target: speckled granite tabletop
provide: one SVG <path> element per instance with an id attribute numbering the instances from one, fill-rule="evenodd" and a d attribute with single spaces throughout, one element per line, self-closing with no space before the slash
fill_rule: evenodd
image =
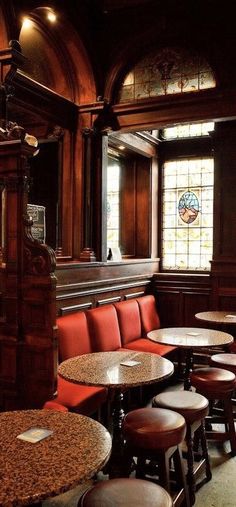
<path id="1" fill-rule="evenodd" d="M 85 416 L 69 413 L 65 413 L 43 410 L 29 410 L 0 413 L 0 507 L 14 507 L 27 505 L 61 493 L 70 489 L 90 478 L 106 464 L 111 452 L 111 437 L 108 431 L 99 423 Z M 54 434 L 36 443 L 30 443 L 16 438 L 19 434 L 33 427 L 51 429 Z"/>
<path id="2" fill-rule="evenodd" d="M 210 311 L 206 312 L 202 312 L 195 314 L 195 318 L 206 322 L 214 323 L 231 325 L 235 325 L 236 323 L 236 314 L 235 312 L 227 311 Z"/>
<path id="3" fill-rule="evenodd" d="M 152 331 L 148 333 L 148 338 L 155 342 L 170 345 L 186 348 L 208 347 L 212 347 L 228 345 L 234 341 L 233 336 L 227 333 L 220 331 L 209 329 L 193 327 L 194 328 L 184 327 L 175 328 L 164 328 Z"/>
<path id="4" fill-rule="evenodd" d="M 90 385 L 96 385 L 114 388 L 125 388 L 149 384 L 162 380 L 173 374 L 174 367 L 172 362 L 156 354 L 141 352 L 127 351 L 115 351 L 113 352 L 101 352 L 86 354 L 69 359 L 60 364 L 58 368 L 58 374 L 65 379 L 75 383 Z M 137 361 L 138 364 L 132 366 L 122 365 L 121 363 L 130 360 Z"/>

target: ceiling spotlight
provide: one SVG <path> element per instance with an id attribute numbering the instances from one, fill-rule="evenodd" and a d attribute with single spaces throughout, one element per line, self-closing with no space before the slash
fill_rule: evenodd
<path id="1" fill-rule="evenodd" d="M 24 17 L 23 19 L 22 28 L 27 29 L 31 28 L 32 26 L 32 22 L 28 17 Z"/>
<path id="2" fill-rule="evenodd" d="M 55 23 L 57 19 L 57 18 L 56 14 L 52 11 L 49 11 L 47 14 L 47 18 L 51 23 Z"/>
<path id="3" fill-rule="evenodd" d="M 125 146 L 124 145 L 120 145 L 119 144 L 118 149 L 123 150 L 125 150 Z"/>

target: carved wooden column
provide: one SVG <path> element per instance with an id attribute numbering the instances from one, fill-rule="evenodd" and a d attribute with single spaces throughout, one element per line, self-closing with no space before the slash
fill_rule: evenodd
<path id="1" fill-rule="evenodd" d="M 27 215 L 27 201 L 29 178 L 27 159 L 34 154 L 35 148 L 27 144 L 20 131 L 21 139 L 15 139 L 6 132 L 6 137 L 10 139 L 0 142 L 0 167 L 2 243 L 2 262 L 0 268 L 1 309 L 0 320 L 0 406 L 4 409 L 39 407 L 54 393 L 57 363 L 56 328 L 56 313 L 55 300 L 56 278 L 54 274 L 55 264 L 55 253 L 51 248 L 41 244 L 31 236 L 29 219 Z"/>
<path id="2" fill-rule="evenodd" d="M 83 130 L 83 150 L 84 158 L 83 156 L 84 164 L 83 162 L 84 185 L 84 199 L 83 214 L 84 218 L 83 241 L 83 249 L 80 255 L 80 260 L 86 262 L 91 262 L 96 261 L 96 259 L 93 248 L 93 221 L 94 199 L 94 183 L 93 178 L 94 148 L 94 133 L 93 129 L 87 128 Z"/>

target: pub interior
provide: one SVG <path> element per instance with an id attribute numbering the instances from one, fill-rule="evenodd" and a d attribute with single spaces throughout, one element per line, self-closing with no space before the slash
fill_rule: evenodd
<path id="1" fill-rule="evenodd" d="M 0 440 L 4 458 L 0 465 L 7 487 L 0 487 L 0 506 L 36 505 L 92 478 L 96 486 L 77 498 L 80 506 L 150 506 L 193 505 L 212 477 L 211 467 L 211 446 L 227 441 L 229 463 L 234 463 L 236 448 L 233 407 L 236 365 L 234 340 L 236 317 L 236 86 L 234 0 L 226 0 L 223 4 L 212 0 L 76 0 L 67 3 L 54 0 L 0 0 L 0 212 Z M 19 489 L 12 479 L 8 482 L 11 466 L 17 482 L 17 459 L 13 464 L 11 455 L 23 452 L 30 456 L 33 444 L 15 440 L 17 435 L 42 423 L 55 432 L 34 446 L 32 464 L 43 463 L 30 487 L 23 478 Z M 48 461 L 43 464 L 57 431 L 61 432 L 55 443 L 55 452 L 64 452 L 69 444 L 69 429 L 77 427 L 85 438 L 83 460 L 75 470 L 74 453 L 67 457 L 69 469 L 60 473 L 55 465 L 50 484 L 46 480 Z M 95 438 L 99 443 L 96 459 L 87 461 L 86 452 L 91 453 Z M 21 456 L 21 475 L 25 477 L 23 464 L 26 460 Z M 202 450 L 196 454 L 198 440 Z"/>

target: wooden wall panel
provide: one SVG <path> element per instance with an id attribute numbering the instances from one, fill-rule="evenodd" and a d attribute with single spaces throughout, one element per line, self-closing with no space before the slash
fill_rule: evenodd
<path id="1" fill-rule="evenodd" d="M 127 261 L 119 263 L 112 262 L 102 265 L 80 263 L 82 264 L 57 265 L 56 275 L 58 280 L 56 293 L 57 311 L 57 315 L 60 315 L 120 301 L 143 295 L 151 290 L 151 284 L 153 273 L 159 270 L 159 263 L 157 259 L 155 260 Z"/>
<path id="2" fill-rule="evenodd" d="M 153 285 L 160 317 L 162 327 L 166 327 L 187 326 L 192 327 L 199 326 L 199 322 L 195 318 L 195 313 L 202 311 L 207 311 L 210 305 L 211 285 L 210 276 L 204 275 L 195 275 L 191 274 L 185 275 L 179 275 L 161 274 L 159 273 L 154 275 Z"/>

